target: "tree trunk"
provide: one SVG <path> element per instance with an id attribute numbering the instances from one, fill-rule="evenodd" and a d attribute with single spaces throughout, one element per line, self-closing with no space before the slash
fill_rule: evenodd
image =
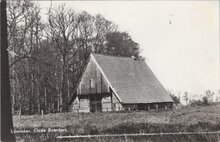
<path id="1" fill-rule="evenodd" d="M 1 141 L 14 142 L 15 142 L 15 137 L 13 133 L 10 132 L 13 130 L 13 125 L 12 114 L 10 96 L 10 91 L 9 72 L 9 64 L 7 48 L 8 48 L 7 35 L 7 26 L 6 7 L 6 0 L 1 0 L 0 3 L 0 19 L 1 25 L 0 30 L 1 36 L 0 40 L 1 50 L 1 131 Z"/>
<path id="2" fill-rule="evenodd" d="M 59 91 L 60 93 L 59 88 L 59 77 L 57 77 L 57 72 L 56 70 L 54 75 L 56 80 L 55 83 L 55 87 L 57 92 L 55 93 L 57 93 L 55 97 L 56 99 L 56 101 L 53 101 L 53 105 L 54 103 L 53 107 L 54 105 L 53 111 L 56 112 L 58 111 L 59 113 L 59 105 L 60 107 L 59 102 L 59 98 L 60 94 Z M 56 105 L 56 109 L 55 107 Z"/>
<path id="3" fill-rule="evenodd" d="M 62 97 L 62 88 L 60 88 L 59 95 L 59 112 L 63 112 L 63 108 L 62 110 L 63 107 L 63 105 L 62 102 L 63 104 Z"/>
<path id="4" fill-rule="evenodd" d="M 31 74 L 31 97 L 34 97 L 34 77 L 32 73 Z M 32 109 L 31 107 L 33 114 L 35 114 L 34 105 L 35 105 L 33 100 L 32 104 L 33 102 L 32 107 Z"/>
<path id="5" fill-rule="evenodd" d="M 15 77 L 16 75 L 17 90 L 18 97 L 18 101 L 16 102 L 19 107 L 19 118 L 21 116 L 22 106 L 21 102 L 22 98 L 20 84 L 20 82 L 18 78 L 18 76 L 16 73 Z"/>
<path id="6" fill-rule="evenodd" d="M 67 68 L 65 60 L 65 57 L 64 60 L 63 58 L 64 62 L 62 74 L 62 85 L 61 90 L 62 94 L 61 99 L 62 97 L 62 112 L 67 112 L 68 110 L 68 99 L 67 98 L 68 96 L 67 91 L 68 93 L 67 89 L 68 91 L 67 84 L 67 76 L 65 71 Z"/>
<path id="7" fill-rule="evenodd" d="M 12 79 L 10 81 L 11 85 L 12 83 L 11 89 L 12 93 L 11 91 L 12 105 L 12 114 L 16 113 L 15 112 L 15 102 L 16 104 L 15 99 L 16 95 L 15 97 L 16 91 L 16 78 L 15 80 L 16 77 L 15 72 L 15 68 L 13 65 L 11 69 L 11 73 Z M 9 63 L 10 61 L 11 60 L 12 60 L 13 62 L 14 58 L 13 56 L 10 58 L 9 56 Z M 14 48 L 12 50 L 14 53 Z"/>
<path id="8" fill-rule="evenodd" d="M 30 96 L 29 101 L 29 107 L 28 114 L 31 115 L 32 113 L 32 101 Z"/>
<path id="9" fill-rule="evenodd" d="M 40 108 L 41 110 L 40 105 L 40 90 L 39 83 L 39 79 L 37 79 L 37 93 L 38 101 L 37 99 L 38 110 L 38 114 L 42 113 L 41 112 Z"/>
<path id="10" fill-rule="evenodd" d="M 67 70 L 67 89 L 68 93 L 67 91 L 68 97 L 67 95 L 67 100 L 69 100 L 70 96 L 70 83 L 69 76 L 69 72 Z"/>
<path id="11" fill-rule="evenodd" d="M 44 87 L 44 91 L 45 99 L 45 114 L 47 111 L 47 91 L 46 87 Z"/>
<path id="12" fill-rule="evenodd" d="M 58 93 L 57 93 L 57 111 L 60 112 L 60 88 L 59 88 L 59 85 L 57 85 L 57 90 L 58 90 Z M 58 83 L 57 83 L 58 84 Z"/>
<path id="13" fill-rule="evenodd" d="M 16 80 L 12 79 L 12 114 L 14 114 L 15 108 L 15 91 L 16 93 L 15 85 L 15 81 Z M 12 69 L 12 74 L 13 78 L 15 78 L 15 74 L 14 67 Z"/>
<path id="14" fill-rule="evenodd" d="M 19 112 L 19 118 L 21 118 L 22 109 L 22 105 L 20 103 Z"/>

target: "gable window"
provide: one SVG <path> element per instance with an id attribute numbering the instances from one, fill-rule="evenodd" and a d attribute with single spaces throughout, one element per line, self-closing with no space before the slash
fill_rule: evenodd
<path id="1" fill-rule="evenodd" d="M 90 79 L 90 88 L 95 88 L 95 83 L 93 79 Z"/>

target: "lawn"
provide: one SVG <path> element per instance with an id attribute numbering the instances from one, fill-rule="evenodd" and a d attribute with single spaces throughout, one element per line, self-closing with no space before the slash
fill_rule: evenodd
<path id="1" fill-rule="evenodd" d="M 83 133 L 83 128 L 91 127 L 98 130 L 98 133 L 102 132 L 107 133 L 105 132 L 112 133 L 109 129 L 116 129 L 117 127 L 130 129 L 126 127 L 139 127 L 140 124 L 144 129 L 143 125 L 154 125 L 169 126 L 171 127 L 176 125 L 187 126 L 191 126 L 199 124 L 218 125 L 220 124 L 220 104 L 214 104 L 209 106 L 197 107 L 192 107 L 188 106 L 180 109 L 165 111 L 150 111 L 128 112 L 118 112 L 98 113 L 94 113 L 80 114 L 78 115 L 74 113 L 65 113 L 49 114 L 42 116 L 38 115 L 28 116 L 21 116 L 21 119 L 17 116 L 13 116 L 14 127 L 16 128 L 51 127 L 64 127 L 62 128 L 70 127 L 76 129 L 79 133 Z"/>
<path id="2" fill-rule="evenodd" d="M 67 132 L 61 133 L 62 132 L 52 133 L 34 133 L 30 134 L 24 133 L 17 133 L 16 138 L 26 139 L 26 141 L 57 141 L 55 137 L 62 135 L 86 135 L 109 134 L 122 134 L 147 133 L 190 132 L 201 132 L 220 131 L 220 104 L 216 103 L 208 106 L 193 107 L 187 106 L 180 109 L 165 111 L 157 111 L 119 112 L 97 113 L 86 113 L 78 115 L 74 113 L 65 113 L 49 114 L 42 116 L 38 115 L 28 116 L 21 116 L 21 118 L 18 116 L 13 116 L 13 120 L 15 129 L 32 129 L 37 128 L 41 129 L 56 128 L 62 128 L 67 130 Z M 192 135 L 164 136 L 156 137 L 158 136 L 146 137 L 142 136 L 137 137 L 129 137 L 127 141 L 136 141 L 133 139 L 138 139 L 138 141 L 159 141 L 163 140 L 165 142 L 175 141 L 181 139 L 183 140 L 178 142 L 187 141 L 216 141 L 220 135 Z M 124 137 L 119 137 L 115 138 L 109 138 L 104 141 L 120 141 L 124 141 Z M 101 137 L 93 140 L 91 139 L 85 139 L 85 142 L 90 141 L 103 141 Z M 84 141 L 84 139 L 79 139 L 75 141 Z"/>

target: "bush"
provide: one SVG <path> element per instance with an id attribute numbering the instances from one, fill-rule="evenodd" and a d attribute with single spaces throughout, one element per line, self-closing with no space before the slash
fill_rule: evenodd
<path id="1" fill-rule="evenodd" d="M 180 99 L 176 96 L 173 94 L 169 93 L 170 96 L 173 100 L 175 105 L 176 103 L 176 105 L 179 104 L 180 104 Z"/>
<path id="2" fill-rule="evenodd" d="M 191 101 L 190 106 L 194 106 L 192 107 L 197 106 L 206 106 L 210 105 L 210 104 L 207 97 L 203 97 L 202 101 L 200 100 L 195 100 Z"/>
<path id="3" fill-rule="evenodd" d="M 208 98 L 207 97 L 203 97 L 203 103 L 205 106 L 209 105 Z"/>
<path id="4" fill-rule="evenodd" d="M 204 106 L 204 105 L 203 101 L 199 100 L 195 100 L 191 102 L 190 105 L 191 106 L 195 107 L 196 106 Z"/>

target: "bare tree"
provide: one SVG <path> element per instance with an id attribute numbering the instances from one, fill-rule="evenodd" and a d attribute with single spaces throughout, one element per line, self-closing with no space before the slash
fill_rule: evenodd
<path id="1" fill-rule="evenodd" d="M 172 90 L 167 89 L 167 92 L 169 96 L 173 99 L 175 105 L 180 104 L 180 98 L 171 91 Z"/>
<path id="2" fill-rule="evenodd" d="M 32 106 L 35 89 L 35 77 L 34 70 L 36 70 L 35 65 L 33 65 L 33 60 L 34 60 L 32 56 L 37 48 L 39 48 L 39 43 L 42 37 L 42 30 L 44 26 L 40 21 L 40 10 L 34 3 L 27 0 L 23 0 L 19 1 L 8 1 L 7 7 L 8 13 L 8 32 L 9 36 L 8 37 L 9 43 L 10 62 L 10 73 L 12 86 L 11 87 L 12 91 L 11 96 L 12 94 L 12 104 L 13 112 L 18 105 L 21 113 L 21 108 L 24 103 L 24 96 L 28 96 L 29 100 L 29 104 Z M 19 77 L 24 71 L 27 77 Z M 20 83 L 27 83 L 32 84 L 26 86 Z M 34 109 L 31 106 L 30 109 Z M 39 109 L 39 104 L 38 107 Z"/>
<path id="3" fill-rule="evenodd" d="M 214 101 L 214 97 L 213 99 L 215 93 L 214 92 L 210 90 L 206 90 L 205 92 L 205 96 L 206 96 L 209 102 L 213 102 Z"/>
<path id="4" fill-rule="evenodd" d="M 93 43 L 94 49 L 95 51 L 93 52 L 97 53 L 101 53 L 101 54 L 105 53 L 105 46 L 106 38 L 106 34 L 112 32 L 116 32 L 118 28 L 118 26 L 112 22 L 105 19 L 102 15 L 99 14 L 95 16 L 94 30 L 95 30 Z"/>
<path id="5" fill-rule="evenodd" d="M 187 105 L 189 100 L 189 96 L 187 95 L 189 95 L 187 91 L 184 92 L 184 97 L 183 95 L 186 105 Z"/>
<path id="6" fill-rule="evenodd" d="M 60 62 L 62 70 L 60 81 L 61 83 L 59 89 L 60 87 L 60 101 L 61 111 L 64 112 L 68 111 L 68 97 L 70 97 L 70 95 L 67 90 L 69 89 L 68 84 L 68 78 L 67 74 L 70 67 L 71 62 L 76 54 L 77 52 L 75 45 L 76 40 L 75 40 L 77 33 L 78 24 L 77 15 L 75 11 L 66 8 L 65 5 L 62 5 L 55 9 L 52 9 L 49 14 L 49 23 L 48 25 L 47 36 L 56 49 L 57 51 L 57 55 L 60 59 Z"/>
<path id="7" fill-rule="evenodd" d="M 22 0 L 24 1 L 8 1 L 7 7 L 8 13 L 8 39 L 10 42 L 9 47 L 9 51 L 15 55 L 17 55 L 11 58 L 10 68 L 11 67 L 19 61 L 25 58 L 29 58 L 28 54 L 29 55 L 33 49 L 31 43 L 32 45 L 32 41 L 31 40 L 27 41 L 27 37 L 28 39 L 29 37 L 33 39 L 33 23 L 35 20 L 35 16 L 34 18 L 33 11 L 35 10 L 33 6 L 34 4 L 31 2 L 27 0 Z"/>
<path id="8" fill-rule="evenodd" d="M 83 68 L 90 53 L 92 52 L 104 54 L 108 54 L 107 49 L 108 51 L 107 41 L 112 38 L 107 38 L 107 36 L 117 31 L 117 26 L 113 22 L 109 21 L 99 14 L 94 17 L 85 11 L 79 12 L 66 8 L 65 5 L 61 5 L 56 8 L 52 8 L 52 1 L 48 14 L 48 23 L 44 24 L 41 23 L 40 10 L 33 2 L 26 0 L 21 0 L 19 1 L 8 1 L 8 33 L 10 60 L 10 70 L 11 92 L 13 110 L 20 110 L 20 114 L 35 114 L 36 112 L 40 113 L 42 109 L 45 113 L 55 112 L 58 108 L 58 111 L 64 112 L 68 111 L 68 101 L 81 74 Z M 113 42 L 118 46 L 119 42 Z M 130 41 L 132 41 L 128 35 Z M 124 52 L 122 49 L 120 52 Z"/>

